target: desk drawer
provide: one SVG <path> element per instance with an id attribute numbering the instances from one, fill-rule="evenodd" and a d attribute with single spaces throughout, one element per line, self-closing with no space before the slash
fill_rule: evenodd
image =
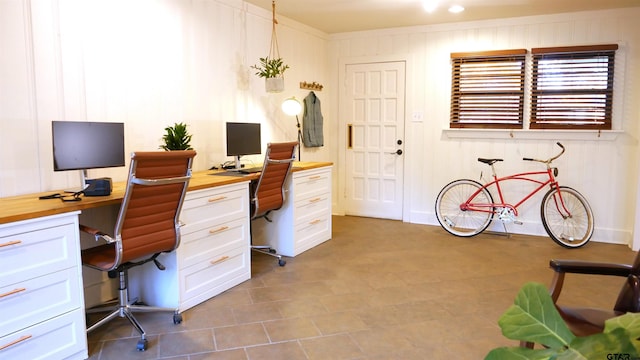
<path id="1" fill-rule="evenodd" d="M 248 188 L 245 183 L 244 185 L 233 185 L 233 191 L 226 187 L 226 190 L 217 189 L 210 189 L 188 192 L 181 212 L 180 219 L 185 225 L 180 231 L 184 234 L 211 226 L 212 223 L 221 223 L 246 217 L 248 213 L 249 200 L 248 195 Z"/>
<path id="2" fill-rule="evenodd" d="M 329 194 L 324 194 L 299 201 L 295 203 L 295 223 L 298 224 L 302 222 L 312 221 L 312 218 L 317 216 L 319 212 L 321 216 L 325 216 L 331 212 L 330 207 L 330 201 Z"/>
<path id="3" fill-rule="evenodd" d="M 324 213 L 324 215 L 320 214 L 312 220 L 296 224 L 295 229 L 295 253 L 298 254 L 311 248 L 331 238 L 331 215 Z"/>
<path id="4" fill-rule="evenodd" d="M 241 246 L 224 253 L 215 256 L 182 270 L 179 278 L 181 297 L 183 303 L 198 303 L 218 294 L 234 285 L 250 278 L 251 273 L 250 264 L 249 246 Z"/>
<path id="5" fill-rule="evenodd" d="M 58 359 L 87 359 L 84 313 L 84 309 L 78 309 L 71 312 L 22 330 L 0 337 L 0 359 L 27 359 L 31 360 Z"/>
<path id="6" fill-rule="evenodd" d="M 79 288 L 79 282 L 77 268 L 71 268 L 8 286 L 0 287 L 0 308 L 3 314 L 0 318 L 0 334 L 8 334 L 32 324 L 38 323 L 48 319 L 81 307 L 81 297 L 82 292 Z"/>
<path id="7" fill-rule="evenodd" d="M 43 222 L 45 226 L 39 229 L 34 229 L 15 227 L 11 229 L 26 231 L 12 233 L 2 232 L 0 238 L 0 284 L 3 286 L 16 283 L 76 266 L 79 262 L 78 255 L 79 240 L 77 238 L 77 223 L 70 223 L 53 225 Z"/>
<path id="8" fill-rule="evenodd" d="M 182 269 L 203 261 L 213 259 L 217 255 L 224 256 L 225 253 L 233 249 L 248 245 L 247 239 L 249 232 L 247 221 L 242 219 L 202 229 L 183 236 L 179 250 L 181 262 L 178 266 Z"/>
<path id="9" fill-rule="evenodd" d="M 294 201 L 326 193 L 330 193 L 331 187 L 331 174 L 330 167 L 326 169 L 321 169 L 309 170 L 297 173 L 294 173 L 293 180 Z"/>

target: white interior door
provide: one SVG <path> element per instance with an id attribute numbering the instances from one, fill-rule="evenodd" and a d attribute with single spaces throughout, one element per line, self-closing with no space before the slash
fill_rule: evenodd
<path id="1" fill-rule="evenodd" d="M 345 211 L 347 215 L 365 216 L 398 220 L 402 219 L 403 199 L 404 126 L 405 110 L 405 62 L 380 62 L 378 63 L 354 64 L 346 65 L 345 71 L 346 89 L 344 99 L 345 103 L 343 120 L 347 128 L 346 133 L 347 138 L 345 187 L 346 191 Z"/>

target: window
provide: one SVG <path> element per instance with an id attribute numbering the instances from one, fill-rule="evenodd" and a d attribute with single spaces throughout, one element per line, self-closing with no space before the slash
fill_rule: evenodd
<path id="1" fill-rule="evenodd" d="M 453 70 L 452 75 L 452 94 L 450 128 L 522 128 L 523 124 L 525 56 L 527 52 L 524 48 L 514 50 L 491 51 L 475 53 L 451 53 Z"/>
<path id="2" fill-rule="evenodd" d="M 524 107 L 530 108 L 529 129 L 612 130 L 613 89 L 615 56 L 618 44 L 543 48 L 531 49 L 531 59 L 526 58 L 527 49 L 504 50 L 472 53 L 452 53 L 452 83 L 450 128 L 479 128 L 522 129 L 526 127 L 524 120 Z M 529 66 L 529 61 L 531 67 L 530 96 L 525 97 L 525 66 Z"/>
<path id="3" fill-rule="evenodd" d="M 595 46 L 567 47 L 563 48 L 541 48 L 533 49 L 532 79 L 531 116 L 530 129 L 611 129 L 611 119 L 613 90 L 614 58 L 618 45 L 599 45 Z"/>

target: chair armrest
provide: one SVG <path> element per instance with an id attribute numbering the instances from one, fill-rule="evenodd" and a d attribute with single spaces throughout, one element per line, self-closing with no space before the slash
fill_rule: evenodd
<path id="1" fill-rule="evenodd" d="M 554 303 L 556 302 L 559 297 L 563 287 L 564 279 L 566 273 L 598 275 L 607 275 L 627 277 L 631 274 L 632 265 L 626 264 L 621 264 L 598 262 L 594 262 L 575 260 L 560 260 L 554 259 L 550 261 L 550 267 L 554 270 L 555 274 L 550 287 L 550 294 Z"/>
<path id="2" fill-rule="evenodd" d="M 557 272 L 584 274 L 601 275 L 623 276 L 625 277 L 630 275 L 632 265 L 628 264 L 622 264 L 598 262 L 592 262 L 576 260 L 558 260 L 554 259 L 550 261 L 550 267 Z"/>
<path id="3" fill-rule="evenodd" d="M 79 224 L 80 231 L 93 235 L 96 241 L 98 241 L 102 239 L 108 243 L 112 243 L 116 241 L 112 237 L 107 234 L 102 232 L 97 229 L 89 227 L 85 225 Z"/>

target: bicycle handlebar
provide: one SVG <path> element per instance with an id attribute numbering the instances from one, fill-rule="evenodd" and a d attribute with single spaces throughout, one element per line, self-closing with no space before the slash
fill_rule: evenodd
<path id="1" fill-rule="evenodd" d="M 535 161 L 544 163 L 549 164 L 554 160 L 560 157 L 565 151 L 565 147 L 559 142 L 555 143 L 562 149 L 560 153 L 553 157 L 548 159 L 549 160 L 542 160 L 531 158 L 523 158 L 524 161 Z"/>

